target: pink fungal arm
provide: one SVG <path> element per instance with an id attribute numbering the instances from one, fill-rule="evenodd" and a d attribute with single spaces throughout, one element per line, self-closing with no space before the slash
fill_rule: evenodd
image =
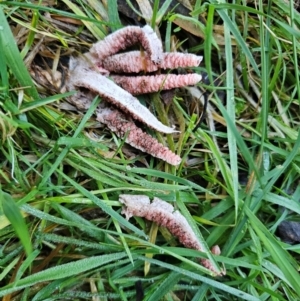
<path id="1" fill-rule="evenodd" d="M 175 235 L 184 246 L 201 251 L 205 251 L 201 243 L 196 236 L 184 216 L 170 204 L 160 199 L 155 197 L 151 203 L 150 200 L 146 195 L 119 195 L 119 200 L 124 206 L 121 213 L 125 214 L 127 219 L 133 216 L 143 217 L 148 220 L 156 222 L 157 224 L 165 227 L 174 235 Z M 211 271 L 216 275 L 224 275 L 227 273 L 223 270 L 217 271 L 209 259 L 201 259 L 202 265 Z M 220 254 L 220 250 L 218 246 L 212 247 L 213 254 L 218 255 Z"/>
<path id="2" fill-rule="evenodd" d="M 173 69 L 180 68 L 195 67 L 199 65 L 202 60 L 202 56 L 199 56 L 192 54 L 170 52 L 172 53 L 163 53 L 161 62 L 158 64 L 153 63 L 153 62 L 147 54 L 144 54 L 139 51 L 132 51 L 130 52 L 122 53 L 111 56 L 107 58 L 103 61 L 103 67 L 107 70 L 114 73 L 137 73 L 142 71 L 147 72 L 153 72 L 159 69 Z"/>
<path id="3" fill-rule="evenodd" d="M 202 77 L 200 74 L 193 73 L 189 74 L 180 75 L 172 74 L 164 74 L 148 76 L 137 76 L 133 77 L 123 76 L 119 76 L 117 75 L 112 77 L 116 84 L 117 84 L 125 90 L 134 95 L 155 92 L 162 90 L 167 90 L 181 87 L 190 85 L 194 85 L 201 81 Z"/>
<path id="4" fill-rule="evenodd" d="M 179 156 L 175 154 L 152 137 L 148 134 L 144 132 L 133 123 L 129 118 L 120 112 L 116 110 L 112 110 L 108 108 L 97 110 L 97 120 L 107 125 L 110 130 L 116 133 L 117 136 L 122 138 L 126 137 L 125 142 L 138 149 L 151 155 L 155 157 L 163 160 L 172 165 L 176 165 L 180 164 L 181 160 Z"/>
<path id="5" fill-rule="evenodd" d="M 103 61 L 106 58 L 110 56 L 135 44 L 140 43 L 147 53 L 152 61 L 157 64 L 161 63 L 163 53 L 162 44 L 156 34 L 150 26 L 147 25 L 142 28 L 137 26 L 128 26 L 116 31 L 105 38 L 105 39 L 94 44 L 90 51 L 93 55 L 97 57 L 99 61 Z"/>

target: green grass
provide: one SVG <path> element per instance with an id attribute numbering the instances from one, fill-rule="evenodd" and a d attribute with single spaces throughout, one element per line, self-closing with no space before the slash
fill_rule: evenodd
<path id="1" fill-rule="evenodd" d="M 240 1 L 234 3 L 190 1 L 190 13 L 174 10 L 173 1 L 139 1 L 139 6 L 134 6 L 135 1 L 126 1 L 132 17 L 125 17 L 117 1 L 108 1 L 108 8 L 99 1 L 71 1 L 65 0 L 41 5 L 31 2 L 0 1 L 0 299 L 5 300 L 139 300 L 137 286 L 142 286 L 145 300 L 300 300 L 299 241 L 289 245 L 280 236 L 277 229 L 283 220 L 300 221 L 300 84 L 298 64 L 300 50 L 299 37 L 300 15 L 288 1 L 259 2 L 247 3 Z M 136 22 L 147 23 L 159 29 L 165 49 L 175 50 L 174 45 L 181 46 L 178 51 L 187 51 L 204 55 L 204 62 L 196 71 L 207 73 L 208 80 L 197 88 L 210 94 L 207 119 L 197 131 L 193 131 L 202 105 L 192 90 L 177 90 L 172 105 L 163 105 L 158 94 L 140 98 L 165 122 L 175 123 L 181 133 L 177 135 L 152 134 L 183 157 L 183 163 L 177 168 L 132 149 L 107 129 L 98 127 L 92 112 L 101 100 L 96 98 L 88 111 L 80 114 L 71 110 L 64 99 L 71 94 L 59 90 L 60 82 L 44 82 L 46 75 L 53 79 L 57 70 L 61 72 L 66 58 L 73 53 L 83 52 L 111 31 Z M 196 234 L 207 246 L 207 252 L 200 252 L 182 247 L 167 230 L 141 218 L 126 220 L 122 214 L 118 196 L 125 193 L 155 196 L 172 203 L 188 220 Z M 198 262 L 197 258 L 212 257 L 218 266 L 227 270 L 227 276 L 215 277 Z M 209 254 L 208 249 L 217 244 L 222 250 L 220 257 Z"/>

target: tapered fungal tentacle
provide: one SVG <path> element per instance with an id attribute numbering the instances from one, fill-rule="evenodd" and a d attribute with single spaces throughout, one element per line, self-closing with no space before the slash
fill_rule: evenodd
<path id="1" fill-rule="evenodd" d="M 172 205 L 160 199 L 155 197 L 151 203 L 150 200 L 147 196 L 143 195 L 119 195 L 119 201 L 125 205 L 123 208 L 122 213 L 125 214 L 128 220 L 131 216 L 136 216 L 143 217 L 147 219 L 155 222 L 159 225 L 167 227 L 170 232 L 177 237 L 182 244 L 187 247 L 203 251 L 204 249 L 194 233 L 191 227 L 186 220 L 182 214 L 178 211 L 174 209 Z"/>
<path id="2" fill-rule="evenodd" d="M 133 118 L 142 122 L 146 124 L 150 127 L 160 132 L 167 133 L 173 133 L 178 131 L 163 124 L 144 106 L 139 102 L 139 100 L 123 89 L 115 84 L 113 81 L 106 77 L 101 75 L 95 71 L 91 70 L 86 70 L 82 69 L 72 73 L 69 80 L 69 91 L 71 87 L 78 88 L 82 87 L 87 89 L 97 94 L 116 106 L 120 108 L 124 111 L 129 113 Z"/>
<path id="3" fill-rule="evenodd" d="M 98 121 L 107 125 L 110 130 L 114 132 L 117 136 L 121 138 L 125 138 L 125 142 L 134 147 L 153 156 L 163 160 L 172 165 L 177 165 L 181 162 L 181 158 L 166 147 L 164 146 L 151 136 L 143 131 L 135 125 L 133 121 L 129 118 L 117 110 L 112 110 L 108 108 L 107 108 L 96 111 Z"/>
<path id="4" fill-rule="evenodd" d="M 180 75 L 172 74 L 165 74 L 149 76 L 136 76 L 132 77 L 124 76 L 113 75 L 112 77 L 116 84 L 117 84 L 125 90 L 131 94 L 136 95 L 155 92 L 162 90 L 167 90 L 180 87 L 197 84 L 202 78 L 200 74 L 193 73 L 189 74 Z"/>
<path id="5" fill-rule="evenodd" d="M 127 219 L 133 216 L 142 217 L 155 222 L 159 225 L 166 227 L 173 235 L 175 235 L 184 246 L 204 252 L 204 248 L 184 216 L 170 204 L 160 199 L 155 197 L 151 203 L 150 200 L 146 195 L 119 195 L 119 200 L 124 206 L 121 213 L 125 214 Z M 201 259 L 202 265 L 209 269 L 216 275 L 226 275 L 226 270 L 217 271 L 212 263 L 209 259 Z M 215 250 L 217 246 L 212 248 Z M 216 256 L 220 254 L 216 252 Z"/>
<path id="6" fill-rule="evenodd" d="M 107 58 L 103 61 L 103 67 L 107 70 L 114 73 L 137 73 L 142 71 L 147 72 L 153 72 L 159 69 L 171 69 L 192 67 L 196 67 L 200 64 L 202 60 L 202 56 L 198 56 L 193 54 L 185 53 L 163 53 L 162 58 L 160 64 L 155 64 L 146 53 L 142 53 L 139 51 L 132 51 L 130 52 L 122 53 L 111 56 Z"/>
<path id="7" fill-rule="evenodd" d="M 161 63 L 163 50 L 161 41 L 159 39 L 156 34 L 150 26 L 147 25 L 142 28 L 137 26 L 128 26 L 116 31 L 105 38 L 105 39 L 94 44 L 90 51 L 93 55 L 97 57 L 99 61 L 102 61 L 108 57 L 135 44 L 140 43 L 149 56 L 152 61 L 157 64 Z"/>

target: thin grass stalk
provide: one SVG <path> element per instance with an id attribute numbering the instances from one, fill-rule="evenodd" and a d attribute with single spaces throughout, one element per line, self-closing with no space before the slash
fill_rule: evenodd
<path id="1" fill-rule="evenodd" d="M 227 108 L 228 116 L 232 121 L 236 121 L 235 110 L 235 106 L 234 83 L 234 72 L 232 55 L 233 51 L 231 43 L 231 37 L 229 28 L 225 22 L 224 27 L 225 48 L 226 66 L 226 90 Z M 227 132 L 228 138 L 228 143 L 230 162 L 231 179 L 232 188 L 231 186 L 233 200 L 235 204 L 235 213 L 237 219 L 239 207 L 239 195 L 238 197 L 239 183 L 238 181 L 239 177 L 237 163 L 237 150 L 236 139 L 233 132 L 232 132 L 229 127 Z M 226 9 L 225 12 L 228 16 L 228 12 Z"/>

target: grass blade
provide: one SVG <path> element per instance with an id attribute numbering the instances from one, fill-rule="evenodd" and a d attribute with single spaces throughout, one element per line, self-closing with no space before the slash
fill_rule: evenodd
<path id="1" fill-rule="evenodd" d="M 8 66 L 12 71 L 12 72 L 18 81 L 21 87 L 23 87 L 28 95 L 32 97 L 32 99 L 38 99 L 39 97 L 36 89 L 33 84 L 32 80 L 26 67 L 23 61 L 19 51 L 15 42 L 15 39 L 12 33 L 5 16 L 0 4 L 0 25 L 1 23 L 0 32 L 0 50 L 4 55 Z"/>
<path id="2" fill-rule="evenodd" d="M 6 217 L 10 222 L 14 229 L 22 244 L 27 255 L 29 257 L 32 252 L 32 247 L 31 240 L 28 229 L 27 225 L 24 220 L 24 219 L 21 214 L 19 209 L 11 195 L 0 190 L 0 204 L 2 208 L 3 212 Z"/>

